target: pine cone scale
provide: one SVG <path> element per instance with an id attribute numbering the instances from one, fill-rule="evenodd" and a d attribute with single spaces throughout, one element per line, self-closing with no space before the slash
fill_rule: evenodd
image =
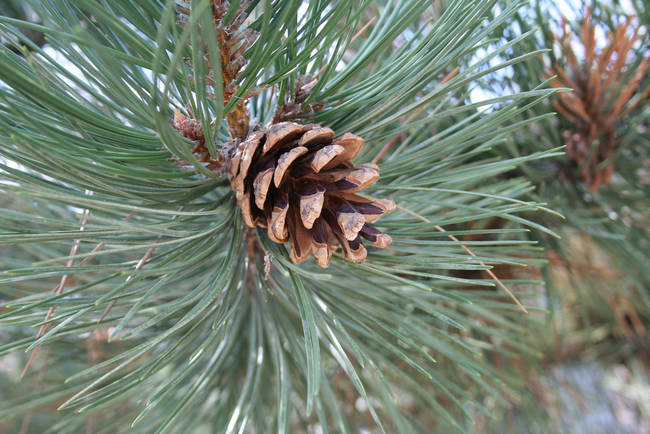
<path id="1" fill-rule="evenodd" d="M 274 203 L 270 219 L 271 223 L 268 231 L 270 238 L 279 243 L 286 242 L 288 238 L 288 231 L 286 225 L 286 218 L 289 207 L 289 202 L 287 192 L 281 192 L 276 199 Z"/>
<path id="2" fill-rule="evenodd" d="M 308 152 L 308 148 L 302 146 L 298 146 L 281 155 L 278 159 L 278 164 L 274 172 L 273 181 L 276 188 L 280 186 L 285 177 L 286 172 L 294 161 L 299 157 L 307 153 Z"/>
<path id="3" fill-rule="evenodd" d="M 302 225 L 298 216 L 296 208 L 292 208 L 292 218 L 290 219 L 291 225 L 289 229 L 291 235 L 290 238 L 292 246 L 290 257 L 295 263 L 299 264 L 309 257 L 312 252 L 312 239 L 311 232 Z"/>
<path id="4" fill-rule="evenodd" d="M 315 152 L 309 163 L 310 168 L 312 169 L 314 173 L 318 173 L 329 163 L 336 157 L 343 153 L 346 149 L 342 146 L 338 145 L 327 145 Z"/>
<path id="5" fill-rule="evenodd" d="M 298 142 L 298 146 L 307 146 L 305 147 L 314 146 L 320 144 L 324 144 L 331 143 L 334 136 L 334 131 L 328 128 L 316 127 L 308 131 L 303 134 Z"/>
<path id="6" fill-rule="evenodd" d="M 394 209 L 395 205 L 391 200 L 381 199 L 372 201 L 355 194 L 343 193 L 340 195 L 344 199 L 358 211 L 364 215 L 366 222 L 372 222 L 379 218 L 382 215 L 390 212 Z"/>
<path id="7" fill-rule="evenodd" d="M 266 141 L 262 151 L 262 155 L 266 154 L 273 148 L 289 142 L 291 140 L 297 137 L 302 133 L 303 129 L 300 125 L 292 123 L 279 123 L 281 124 L 276 124 L 271 127 L 266 135 Z"/>
<path id="8" fill-rule="evenodd" d="M 266 199 L 273 177 L 275 171 L 275 167 L 274 165 L 258 173 L 254 181 L 254 191 L 255 203 L 258 208 L 263 210 L 265 205 Z"/>
<path id="9" fill-rule="evenodd" d="M 305 228 L 310 229 L 312 228 L 315 221 L 320 215 L 325 201 L 325 195 L 326 189 L 322 185 L 310 184 L 306 184 L 307 188 L 303 190 L 303 193 L 299 193 L 299 206 L 301 219 Z"/>
<path id="10" fill-rule="evenodd" d="M 337 166 L 345 161 L 351 160 L 357 156 L 361 150 L 364 144 L 364 139 L 350 133 L 345 133 L 343 136 L 333 141 L 333 145 L 343 146 L 344 151 L 326 165 L 323 169 L 327 170 Z"/>

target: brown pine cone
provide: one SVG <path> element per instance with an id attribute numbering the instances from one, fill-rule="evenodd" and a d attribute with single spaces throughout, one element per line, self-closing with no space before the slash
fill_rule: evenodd
<path id="1" fill-rule="evenodd" d="M 246 225 L 252 228 L 258 226 L 267 228 L 269 239 L 279 243 L 290 242 L 293 263 L 300 263 L 313 254 L 317 265 L 328 267 L 333 251 L 341 244 L 346 259 L 359 263 L 365 260 L 367 253 L 360 237 L 370 241 L 377 247 L 384 248 L 391 244 L 391 238 L 368 223 L 393 210 L 394 202 L 388 199 L 370 200 L 355 194 L 376 182 L 379 176 L 379 168 L 373 164 L 352 165 L 351 159 L 358 155 L 364 143 L 363 138 L 347 133 L 335 140 L 333 130 L 315 124 L 303 125 L 290 122 L 282 122 L 252 133 L 236 147 L 230 160 L 229 177 Z"/>

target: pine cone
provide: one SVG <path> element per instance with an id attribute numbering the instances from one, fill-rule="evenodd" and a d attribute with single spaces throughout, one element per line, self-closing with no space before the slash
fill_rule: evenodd
<path id="1" fill-rule="evenodd" d="M 322 267 L 328 267 L 333 252 L 341 244 L 346 259 L 359 263 L 365 260 L 367 253 L 360 237 L 370 241 L 377 247 L 384 248 L 391 244 L 391 238 L 368 223 L 395 208 L 394 202 L 388 199 L 370 200 L 355 194 L 376 182 L 379 176 L 379 168 L 373 164 L 352 165 L 351 159 L 358 155 L 364 143 L 361 137 L 348 133 L 334 140 L 334 131 L 314 124 L 302 125 L 290 122 L 282 122 L 252 133 L 236 147 L 230 160 L 229 176 L 246 225 L 252 228 L 258 226 L 267 228 L 269 238 L 278 243 L 290 242 L 293 263 L 300 263 L 313 254 L 316 263 Z"/>

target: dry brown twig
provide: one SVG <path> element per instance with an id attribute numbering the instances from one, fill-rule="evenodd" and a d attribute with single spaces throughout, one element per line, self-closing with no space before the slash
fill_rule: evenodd
<path id="1" fill-rule="evenodd" d="M 21 379 L 25 376 L 40 350 L 41 346 L 35 347 L 21 374 Z M 93 249 L 90 255 L 83 259 L 79 264 L 80 267 L 86 264 L 93 258 L 92 254 L 98 252 L 104 248 L 105 244 L 104 242 L 100 242 Z M 69 275 L 63 275 L 57 287 L 53 290 L 57 294 L 62 294 L 65 287 L 69 279 Z M 89 210 L 85 209 L 80 220 L 80 232 L 84 230 L 89 214 Z M 73 245 L 68 256 L 73 257 L 78 253 L 80 243 L 79 239 L 73 241 Z M 49 322 L 41 326 L 35 339 L 39 338 L 50 328 L 51 324 Z M 45 319 L 46 322 L 50 320 L 56 309 L 56 305 L 49 309 Z M 66 267 L 72 267 L 74 264 L 74 258 L 70 258 L 66 264 Z M 123 221 L 128 222 L 135 214 L 135 212 L 131 212 Z"/>
<path id="2" fill-rule="evenodd" d="M 468 254 L 476 260 L 479 265 L 486 267 L 485 271 L 495 282 L 500 288 L 504 290 L 520 309 L 525 313 L 529 313 L 528 311 L 516 297 L 490 269 L 485 263 L 481 260 L 466 246 L 452 234 L 446 234 L 453 241 L 459 243 L 462 249 Z M 396 204 L 396 208 L 427 223 L 432 223 L 429 219 Z M 444 233 L 448 232 L 445 229 L 438 225 L 434 225 L 434 228 L 440 232 Z"/>
<path id="3" fill-rule="evenodd" d="M 49 321 L 52 317 L 56 309 L 56 305 L 49 308 L 45 318 L 45 322 L 40 328 L 36 338 L 39 339 L 42 335 L 48 331 L 51 326 Z M 38 345 L 33 350 L 21 374 L 21 380 L 25 376 L 40 350 L 42 346 Z M 66 267 L 72 267 L 75 261 L 73 257 L 77 254 L 80 246 L 80 239 L 75 239 L 71 248 L 69 256 L 71 257 L 66 263 Z M 54 288 L 54 292 L 58 295 L 62 294 L 70 276 L 69 274 L 65 274 L 61 278 L 58 285 Z M 89 215 L 89 210 L 85 208 L 80 219 L 80 226 L 79 230 L 80 232 L 84 231 Z"/>

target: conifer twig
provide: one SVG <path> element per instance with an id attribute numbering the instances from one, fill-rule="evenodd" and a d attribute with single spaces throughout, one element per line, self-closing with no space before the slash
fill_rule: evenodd
<path id="1" fill-rule="evenodd" d="M 145 264 L 151 256 L 155 250 L 155 247 L 150 247 L 141 258 L 136 265 L 134 272 L 126 278 L 125 283 L 128 282 L 134 278 L 136 272 L 140 270 Z M 98 320 L 96 324 L 100 324 L 116 303 L 116 300 L 112 300 L 106 308 Z M 174 215 L 171 220 L 175 220 L 178 215 Z M 185 208 L 180 206 L 179 211 L 181 211 Z"/>
<path id="2" fill-rule="evenodd" d="M 38 339 L 50 328 L 51 324 L 48 322 L 51 318 L 56 310 L 56 306 L 51 306 L 48 311 L 45 318 L 45 323 L 40 328 L 36 338 Z M 72 267 L 74 264 L 74 257 L 78 252 L 80 244 L 80 239 L 75 239 L 71 248 L 69 256 L 72 257 L 66 262 L 66 267 Z M 21 374 L 21 380 L 25 376 L 40 350 L 41 345 L 37 345 L 33 351 Z M 58 285 L 55 287 L 54 291 L 58 296 L 62 293 L 68 281 L 70 274 L 64 274 L 61 278 Z M 89 213 L 89 209 L 84 209 L 80 221 L 80 227 L 79 232 L 84 231 L 87 221 Z"/>
<path id="3" fill-rule="evenodd" d="M 486 267 L 485 270 L 488 274 L 496 283 L 499 287 L 503 289 L 521 310 L 525 313 L 529 313 L 516 297 L 488 267 L 485 263 L 481 260 L 466 246 L 452 234 L 446 234 L 452 240 L 459 243 L 465 252 L 474 258 L 481 266 Z M 427 223 L 432 223 L 429 219 L 396 204 L 396 208 L 397 208 Z M 435 229 L 443 233 L 448 233 L 445 229 L 438 225 L 434 225 Z"/>
<path id="4" fill-rule="evenodd" d="M 351 38 L 350 43 L 351 44 L 363 34 L 367 28 L 375 22 L 377 17 L 375 16 L 374 16 Z"/>
<path id="5" fill-rule="evenodd" d="M 21 378 L 26 374 L 29 368 L 35 359 L 40 349 L 40 345 L 35 348 L 22 373 Z M 64 275 L 59 284 L 54 291 L 58 294 L 62 293 L 66 283 L 68 275 Z M 83 231 L 89 212 L 86 208 L 80 222 L 80 231 Z M 80 240 L 75 240 L 70 252 L 69 256 L 73 256 L 77 254 Z M 91 253 L 96 253 L 103 249 L 106 244 L 102 241 L 95 246 Z M 37 339 L 49 329 L 49 324 L 44 324 L 41 328 L 36 338 Z M 92 254 L 82 260 L 79 264 L 80 267 L 88 263 L 93 257 Z M 54 313 L 56 306 L 49 309 L 45 321 L 48 321 Z M 127 222 L 135 215 L 135 211 L 133 211 L 123 220 Z M 74 262 L 74 259 L 70 258 L 66 266 L 72 266 Z"/>
<path id="6" fill-rule="evenodd" d="M 214 85 L 215 80 L 221 80 L 223 85 L 223 102 L 224 106 L 230 103 L 239 89 L 238 80 L 244 67 L 248 64 L 248 59 L 243 55 L 255 42 L 260 33 L 245 25 L 248 16 L 247 7 L 251 4 L 247 1 L 238 3 L 236 11 L 228 22 L 224 21 L 227 16 L 232 4 L 227 0 L 210 0 L 210 8 L 215 29 L 220 58 L 220 78 L 215 73 L 216 69 L 205 52 L 205 63 L 211 71 L 205 79 L 207 84 Z M 250 123 L 250 115 L 247 107 L 246 96 L 242 98 L 237 97 L 237 101 L 226 115 L 229 133 L 233 139 L 246 137 L 249 131 Z M 189 0 L 184 0 L 183 4 L 176 4 L 176 11 L 184 16 L 181 21 L 182 25 L 187 25 L 187 20 L 192 12 Z M 208 93 L 209 99 L 214 99 L 216 94 Z M 253 89 L 253 93 L 257 90 Z"/>
<path id="7" fill-rule="evenodd" d="M 135 276 L 135 272 L 139 271 L 145 264 L 147 260 L 151 257 L 152 254 L 156 247 L 152 247 L 147 250 L 143 256 L 138 262 L 135 268 L 134 273 L 131 274 L 126 278 L 125 283 L 130 281 Z M 106 308 L 98 320 L 96 324 L 100 324 L 115 304 L 117 300 L 112 300 Z"/>
<path id="8" fill-rule="evenodd" d="M 526 308 L 522 305 L 516 297 L 502 282 L 492 271 L 490 268 L 486 268 L 485 270 L 492 279 L 496 282 L 498 286 L 502 288 L 517 305 L 524 313 L 529 313 Z M 460 243 L 461 247 L 470 255 L 482 266 L 487 267 L 485 263 L 481 260 L 466 246 L 453 235 L 447 234 L 448 237 L 454 241 Z M 434 228 L 441 232 L 446 233 L 447 231 L 439 225 L 434 225 Z"/>

